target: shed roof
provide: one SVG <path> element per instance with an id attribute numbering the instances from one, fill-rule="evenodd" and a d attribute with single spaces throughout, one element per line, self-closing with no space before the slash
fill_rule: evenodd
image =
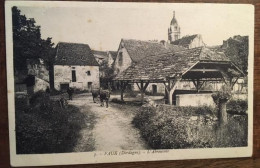
<path id="1" fill-rule="evenodd" d="M 229 62 L 229 61 L 224 54 L 220 53 L 213 52 L 207 48 L 201 47 L 189 49 L 173 52 L 161 54 L 160 55 L 156 54 L 151 55 L 145 59 L 140 60 L 139 62 L 134 64 L 124 71 L 116 76 L 114 80 L 164 80 L 169 77 L 173 77 L 178 74 L 182 74 L 188 70 L 199 61 L 213 61 L 217 62 L 222 61 Z"/>
<path id="2" fill-rule="evenodd" d="M 178 46 L 167 43 L 163 44 L 159 42 L 148 41 L 144 41 L 131 39 L 122 39 L 121 43 L 123 43 L 123 45 L 127 51 L 133 62 L 137 62 L 142 59 L 151 55 L 164 53 L 177 51 L 185 49 L 182 47 Z"/>
<path id="3" fill-rule="evenodd" d="M 56 50 L 56 55 L 54 64 L 57 65 L 82 65 L 97 66 L 99 65 L 96 60 L 89 46 L 90 45 L 85 44 L 75 43 L 59 42 L 57 45 Z"/>

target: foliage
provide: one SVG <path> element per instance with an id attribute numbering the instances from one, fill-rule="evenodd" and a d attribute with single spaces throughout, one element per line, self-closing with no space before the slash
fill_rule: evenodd
<path id="1" fill-rule="evenodd" d="M 140 129 L 141 134 L 151 147 L 155 149 L 173 149 L 196 148 L 225 147 L 243 146 L 247 145 L 247 120 L 246 116 L 238 117 L 235 120 L 233 116 L 229 116 L 229 123 L 223 128 L 218 125 L 216 114 L 216 110 L 214 108 L 205 106 L 197 107 L 177 107 L 166 105 L 159 105 L 159 107 L 142 107 L 139 112 L 134 118 L 133 123 L 136 127 Z M 232 139 L 236 136 L 236 140 Z M 220 138 L 221 133 L 221 136 L 226 138 Z"/>
<path id="2" fill-rule="evenodd" d="M 228 101 L 231 97 L 231 91 L 230 87 L 224 86 L 223 86 L 220 91 L 213 93 L 212 96 L 213 100 L 216 104 L 217 105 L 222 101 Z"/>
<path id="3" fill-rule="evenodd" d="M 247 74 L 248 64 L 248 36 L 246 37 L 239 36 L 231 38 L 230 38 L 227 40 L 228 44 L 227 49 L 226 47 L 224 51 L 228 58 L 233 62 L 246 74 Z"/>
<path id="4" fill-rule="evenodd" d="M 230 100 L 227 104 L 227 112 L 231 114 L 247 114 L 248 105 L 248 101 L 247 100 L 243 100 L 237 99 L 239 100 Z"/>
<path id="5" fill-rule="evenodd" d="M 41 31 L 40 26 L 37 26 L 35 21 L 33 18 L 27 19 L 25 15 L 21 15 L 21 11 L 16 7 L 14 6 L 12 9 L 13 31 L 14 61 L 14 67 L 16 71 L 22 70 L 26 69 L 26 60 L 29 59 L 40 58 L 44 60 L 48 68 L 50 66 L 53 61 L 55 52 L 53 46 L 54 45 L 51 41 L 51 38 L 48 37 L 46 40 L 41 38 Z"/>
<path id="6" fill-rule="evenodd" d="M 50 99 L 48 95 L 43 92 L 39 92 L 32 96 L 30 102 L 32 103 L 28 106 L 24 103 L 23 99 L 16 98 L 15 104 L 16 120 L 16 131 L 17 153 L 20 154 L 47 153 L 54 153 L 71 152 L 76 143 L 79 138 L 80 134 L 79 133 L 82 128 L 86 127 L 86 122 L 94 120 L 93 116 L 84 114 L 80 112 L 78 108 L 69 105 L 66 109 L 60 107 L 59 103 Z"/>

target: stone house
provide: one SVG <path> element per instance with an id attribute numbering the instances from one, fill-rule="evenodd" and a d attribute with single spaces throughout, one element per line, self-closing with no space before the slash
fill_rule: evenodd
<path id="1" fill-rule="evenodd" d="M 107 68 L 104 67 L 106 66 L 110 68 L 112 68 L 112 66 L 115 60 L 117 53 L 118 52 L 112 51 L 104 51 L 92 50 L 92 52 L 94 56 L 100 67 L 100 77 L 106 77 L 106 72 L 103 71 Z"/>
<path id="2" fill-rule="evenodd" d="M 113 64 L 117 56 L 117 52 L 115 51 L 109 51 L 107 52 L 108 54 L 108 67 L 112 68 L 113 66 Z"/>
<path id="3" fill-rule="evenodd" d="M 203 41 L 202 36 L 199 34 L 194 34 L 196 35 L 185 36 L 177 40 L 171 42 L 171 44 L 180 46 L 184 47 L 188 49 L 199 47 L 204 47 L 206 46 L 204 42 Z"/>
<path id="4" fill-rule="evenodd" d="M 79 90 L 89 90 L 89 91 L 93 88 L 99 88 L 100 84 L 99 75 L 99 65 L 94 56 L 88 44 L 84 44 L 74 43 L 58 42 L 56 49 L 56 54 L 54 63 L 53 67 L 54 79 L 54 88 L 57 90 L 66 90 L 69 86 Z"/>
<path id="5" fill-rule="evenodd" d="M 118 51 L 117 52 L 117 56 L 114 63 L 114 71 L 115 75 L 119 74 L 126 70 L 126 69 L 132 65 L 137 63 L 141 60 L 156 54 L 173 52 L 178 51 L 184 49 L 184 48 L 167 43 L 163 42 L 149 41 L 145 41 L 130 39 L 122 39 L 119 45 Z M 162 84 L 154 83 L 150 83 L 147 89 L 147 92 L 149 92 L 153 94 L 160 93 L 164 93 L 165 91 L 165 86 Z M 135 84 L 129 84 L 128 89 L 133 90 L 138 90 L 138 86 Z"/>

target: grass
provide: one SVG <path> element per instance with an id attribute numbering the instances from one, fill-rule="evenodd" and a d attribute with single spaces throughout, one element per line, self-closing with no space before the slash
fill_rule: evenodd
<path id="1" fill-rule="evenodd" d="M 142 107 L 134 118 L 133 123 L 140 130 L 141 134 L 151 147 L 155 149 L 173 149 L 196 148 L 228 147 L 234 147 L 247 146 L 247 115 L 228 115 L 228 124 L 223 126 L 219 126 L 217 118 L 217 111 L 213 108 L 205 106 L 197 107 L 177 107 L 166 105 L 160 105 L 157 107 Z"/>
<path id="2" fill-rule="evenodd" d="M 16 99 L 15 103 L 16 111 L 15 110 L 16 118 L 16 138 L 17 154 L 32 154 L 53 153 L 57 153 L 72 152 L 75 145 L 76 145 L 80 135 L 79 133 L 82 128 L 86 127 L 86 121 L 93 120 L 93 116 L 88 116 L 80 112 L 78 108 L 69 105 L 65 108 L 61 108 L 57 101 L 50 100 L 49 96 L 41 92 L 34 95 L 30 101 L 30 105 L 26 105 L 25 100 L 23 99 Z"/>

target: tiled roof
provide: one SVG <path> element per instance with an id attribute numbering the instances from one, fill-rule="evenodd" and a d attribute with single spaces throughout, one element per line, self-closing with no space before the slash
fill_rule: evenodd
<path id="1" fill-rule="evenodd" d="M 225 52 L 220 52 L 214 51 L 208 48 L 206 48 L 204 47 L 201 52 L 200 56 L 200 60 L 218 61 L 230 61 L 228 57 L 223 53 Z"/>
<path id="2" fill-rule="evenodd" d="M 185 36 L 180 39 L 176 40 L 172 42 L 170 43 L 174 45 L 179 45 L 183 46 L 188 45 L 198 36 L 198 34 L 194 34 L 196 35 Z"/>
<path id="3" fill-rule="evenodd" d="M 54 65 L 81 65 L 98 66 L 98 64 L 90 48 L 87 44 L 71 43 L 63 42 L 59 42 L 57 45 L 55 61 Z"/>
<path id="4" fill-rule="evenodd" d="M 208 49 L 201 47 L 197 47 L 199 48 L 188 49 L 175 52 L 166 53 L 158 55 L 159 54 L 153 54 L 146 58 L 141 60 L 137 63 L 131 66 L 127 69 L 115 77 L 115 80 L 164 80 L 168 77 L 173 77 L 177 74 L 182 74 L 190 68 L 196 63 L 201 60 L 214 61 L 228 61 L 224 54 L 213 53 Z"/>
<path id="5" fill-rule="evenodd" d="M 116 59 L 117 55 L 117 51 L 109 51 L 109 52 L 111 55 L 114 61 Z"/>
<path id="6" fill-rule="evenodd" d="M 105 57 L 107 57 L 107 52 L 105 51 L 92 50 L 92 53 L 95 55 L 99 55 Z"/>
<path id="7" fill-rule="evenodd" d="M 184 49 L 183 47 L 176 46 L 171 44 L 165 43 L 165 45 L 159 42 L 145 41 L 130 39 L 122 39 L 122 42 L 133 62 L 137 62 L 142 59 L 151 55 L 164 53 L 178 51 Z"/>

